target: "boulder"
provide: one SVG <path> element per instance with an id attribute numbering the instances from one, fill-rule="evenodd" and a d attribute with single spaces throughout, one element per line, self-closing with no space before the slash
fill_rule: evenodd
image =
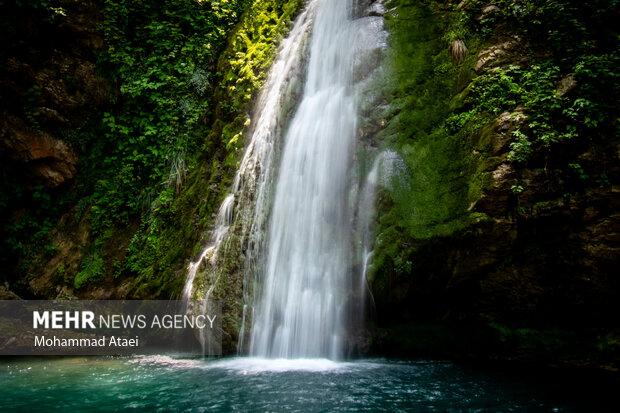
<path id="1" fill-rule="evenodd" d="M 575 79 L 573 74 L 569 74 L 561 79 L 558 83 L 556 91 L 557 96 L 561 97 L 567 94 L 573 90 L 577 86 L 577 82 Z"/>
<path id="2" fill-rule="evenodd" d="M 377 1 L 373 3 L 365 10 L 365 15 L 370 16 L 374 16 L 381 17 L 385 15 L 386 11 L 386 9 L 383 3 L 379 1 Z"/>
<path id="3" fill-rule="evenodd" d="M 481 13 L 478 17 L 478 20 L 482 20 L 487 18 L 494 14 L 495 14 L 500 11 L 499 7 L 495 5 L 488 5 L 484 7 L 483 7 L 481 11 Z"/>
<path id="4" fill-rule="evenodd" d="M 7 287 L 8 286 L 2 285 L 0 285 L 0 300 L 20 300 L 21 298 Z"/>
<path id="5" fill-rule="evenodd" d="M 498 67 L 507 63 L 523 63 L 528 59 L 523 54 L 524 45 L 522 39 L 518 36 L 513 36 L 513 37 L 485 49 L 479 53 L 477 62 L 474 69 L 479 74 L 483 73 L 493 68 Z"/>
<path id="6" fill-rule="evenodd" d="M 23 164 L 25 170 L 39 182 L 49 187 L 56 187 L 70 180 L 74 177 L 76 170 L 77 157 L 71 148 L 64 142 L 44 132 L 37 131 L 27 128 L 19 118 L 8 116 L 0 124 L 0 148 L 5 156 L 16 162 Z"/>

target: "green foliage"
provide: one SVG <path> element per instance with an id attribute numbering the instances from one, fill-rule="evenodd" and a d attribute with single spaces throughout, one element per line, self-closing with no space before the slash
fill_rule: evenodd
<path id="1" fill-rule="evenodd" d="M 514 162 L 518 162 L 525 163 L 530 156 L 532 152 L 532 144 L 527 136 L 523 132 L 519 130 L 514 130 L 513 134 L 516 139 L 510 145 L 510 151 L 508 155 L 508 159 Z"/>
<path id="2" fill-rule="evenodd" d="M 606 354 L 614 355 L 617 357 L 620 352 L 620 331 L 614 330 L 598 338 L 596 345 L 597 348 L 601 353 Z"/>
<path id="3" fill-rule="evenodd" d="M 75 221 L 90 228 L 89 253 L 74 281 L 75 288 L 109 273 L 116 277 L 136 276 L 144 295 L 171 294 L 179 289 L 177 275 L 209 224 L 223 194 L 228 187 L 245 140 L 242 132 L 248 127 L 251 101 L 262 84 L 277 48 L 302 2 L 298 0 L 167 0 L 156 2 L 106 0 L 102 2 L 104 50 L 97 58 L 98 73 L 109 80 L 111 101 L 79 127 L 58 132 L 78 153 L 78 175 L 68 197 L 40 201 L 41 208 L 17 217 L 7 217 L 8 226 L 2 226 L 2 257 L 17 256 L 32 264 L 25 255 L 52 249 L 47 237 L 62 212 L 75 205 Z M 12 5 L 12 12 L 54 28 L 65 11 L 60 3 L 48 0 Z M 0 197 L 0 212 L 19 210 L 21 206 L 39 202 L 28 192 L 15 194 L 20 183 L 3 182 Z M 24 116 L 35 128 L 37 101 L 40 91 L 34 88 L 24 95 Z M 10 44 L 19 44 L 15 23 L 3 18 L 0 28 Z M 122 250 L 131 238 L 128 251 Z"/>
<path id="4" fill-rule="evenodd" d="M 524 191 L 524 187 L 521 185 L 516 184 L 511 186 L 511 191 L 512 193 L 517 195 L 523 192 Z"/>
<path id="5" fill-rule="evenodd" d="M 479 24 L 477 20 L 480 10 L 490 3 L 485 0 L 473 0 L 466 3 L 471 28 L 489 36 L 497 32 L 498 27 L 525 35 L 529 40 L 552 50 L 558 59 L 590 52 L 593 46 L 614 42 L 617 11 L 620 3 L 618 0 L 587 0 L 583 1 L 565 0 L 522 0 L 518 1 L 510 0 L 495 0 L 491 3 L 497 7 L 497 11 L 486 14 Z"/>
<path id="6" fill-rule="evenodd" d="M 620 3 L 616 0 L 594 0 L 579 2 L 564 0 L 553 1 L 535 0 L 518 1 L 500 0 L 492 2 L 498 9 L 488 14 L 478 23 L 476 19 L 479 10 L 488 3 L 480 0 L 475 0 L 467 3 L 466 8 L 471 30 L 480 30 L 487 35 L 496 33 L 499 27 L 518 33 L 528 41 L 532 50 L 541 49 L 545 51 L 542 57 L 532 57 L 532 64 L 522 67 L 513 65 L 506 68 L 498 68 L 475 79 L 468 101 L 470 110 L 455 115 L 451 121 L 458 126 L 484 112 L 496 115 L 503 111 L 511 111 L 519 107 L 524 108 L 529 119 L 523 130 L 515 132 L 516 141 L 511 144 L 510 160 L 525 162 L 533 154 L 540 150 L 548 151 L 555 144 L 578 139 L 582 140 L 618 134 L 614 126 L 617 115 L 615 106 L 620 96 L 617 67 L 620 62 L 618 51 L 618 40 L 615 18 Z M 569 89 L 562 82 L 574 82 Z M 524 54 L 533 52 L 524 49 Z"/>
<path id="7" fill-rule="evenodd" d="M 23 272 L 27 271 L 26 263 L 30 260 L 34 260 L 36 255 L 40 253 L 44 256 L 48 256 L 54 253 L 54 246 L 50 243 L 49 234 L 56 222 L 54 218 L 65 205 L 65 199 L 61 196 L 52 194 L 40 185 L 25 191 L 18 182 L 12 182 L 13 174 L 9 174 L 0 182 L 0 208 L 1 222 L 0 233 L 1 237 L 0 246 L 0 279 L 5 278 L 5 271 L 8 272 L 14 264 L 13 260 L 17 257 L 22 258 L 21 267 L 16 270 Z M 16 214 L 8 215 L 9 211 L 19 207 L 24 208 Z M 36 205 L 31 209 L 24 209 L 26 205 Z"/>
<path id="8" fill-rule="evenodd" d="M 297 0 L 279 0 L 267 1 L 255 0 L 247 7 L 229 40 L 227 47 L 213 67 L 217 67 L 216 76 L 202 72 L 191 77 L 191 84 L 201 90 L 213 85 L 209 95 L 216 104 L 211 109 L 216 117 L 209 131 L 205 131 L 206 139 L 201 147 L 205 155 L 198 164 L 196 157 L 183 159 L 177 156 L 169 167 L 168 182 L 150 202 L 139 229 L 134 236 L 129 246 L 126 263 L 126 270 L 137 275 L 141 285 L 138 294 L 152 294 L 161 295 L 164 291 L 172 297 L 182 286 L 182 277 L 173 277 L 185 262 L 189 253 L 196 253 L 191 249 L 200 244 L 201 235 L 211 223 L 211 219 L 229 186 L 245 141 L 242 134 L 249 124 L 250 103 L 263 83 L 280 41 L 289 29 L 292 20 L 301 3 Z M 185 177 L 186 186 L 181 188 L 177 181 L 180 176 Z"/>
<path id="9" fill-rule="evenodd" d="M 229 154 L 227 165 L 233 165 L 235 161 L 237 152 L 244 146 L 243 132 L 251 122 L 249 115 L 249 105 L 257 90 L 259 90 L 265 80 L 272 61 L 275 56 L 277 46 L 287 32 L 293 19 L 301 4 L 300 0 L 274 0 L 270 1 L 254 1 L 247 10 L 237 30 L 231 38 L 227 49 L 220 60 L 219 70 L 221 74 L 221 81 L 218 91 L 220 120 L 226 121 L 226 125 L 221 129 L 221 141 L 225 144 Z"/>
<path id="10" fill-rule="evenodd" d="M 97 234 L 114 225 L 125 225 L 145 211 L 167 181 L 172 165 L 188 165 L 192 161 L 178 158 L 196 151 L 201 145 L 201 130 L 204 135 L 204 121 L 213 103 L 209 96 L 216 74 L 214 70 L 219 55 L 225 46 L 228 32 L 238 20 L 244 5 L 244 1 L 198 2 L 191 0 L 171 0 L 156 3 L 109 0 L 105 2 L 104 32 L 107 48 L 101 66 L 116 80 L 119 92 L 115 105 L 103 114 L 101 129 L 103 139 L 97 135 L 90 144 L 89 157 L 83 164 L 94 183 L 91 196 L 84 201 L 92 206 L 93 229 Z"/>
<path id="11" fill-rule="evenodd" d="M 482 114 L 497 115 L 502 112 L 523 108 L 528 118 L 527 123 L 514 133 L 515 141 L 511 143 L 509 159 L 518 162 L 526 162 L 535 150 L 543 149 L 548 150 L 552 145 L 599 134 L 613 128 L 615 108 L 608 103 L 618 96 L 617 75 L 613 68 L 613 62 L 618 63 L 619 57 L 615 52 L 601 56 L 591 55 L 578 58 L 571 71 L 574 79 L 566 74 L 562 75 L 560 67 L 549 58 L 527 67 L 511 66 L 495 69 L 474 79 L 467 101 L 469 110 L 452 116 L 449 122 L 455 127 L 459 127 Z M 561 80 L 573 82 L 575 90 L 569 90 L 564 93 L 560 92 Z M 604 91 L 605 85 L 611 86 Z"/>
<path id="12" fill-rule="evenodd" d="M 589 177 L 587 173 L 585 172 L 583 168 L 578 162 L 573 162 L 575 163 L 570 163 L 568 166 L 570 170 L 572 170 L 577 177 L 580 181 L 587 181 Z"/>
<path id="13" fill-rule="evenodd" d="M 102 278 L 105 274 L 105 265 L 103 257 L 99 253 L 95 252 L 83 261 L 82 265 L 82 269 L 76 275 L 74 281 L 74 288 L 79 289 L 88 283 L 95 281 Z"/>

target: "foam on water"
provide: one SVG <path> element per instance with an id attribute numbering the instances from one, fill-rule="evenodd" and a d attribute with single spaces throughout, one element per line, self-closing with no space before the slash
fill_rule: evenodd
<path id="1" fill-rule="evenodd" d="M 355 367 L 355 363 L 339 362 L 327 359 L 317 358 L 284 359 L 284 358 L 273 359 L 253 357 L 241 357 L 239 358 L 227 359 L 211 362 L 207 362 L 205 368 L 213 368 L 236 372 L 243 374 L 257 374 L 271 372 L 275 373 L 292 372 L 340 372 L 349 371 Z"/>
<path id="2" fill-rule="evenodd" d="M 150 365 L 183 369 L 197 368 L 202 369 L 218 369 L 241 374 L 281 373 L 292 372 L 335 373 L 348 372 L 362 368 L 367 368 L 373 366 L 379 366 L 379 364 L 360 361 L 356 362 L 340 362 L 322 358 L 308 358 L 290 359 L 280 358 L 274 359 L 255 357 L 242 357 L 218 359 L 189 359 L 177 358 L 166 355 L 150 355 L 133 357 L 128 362 L 143 365 Z"/>

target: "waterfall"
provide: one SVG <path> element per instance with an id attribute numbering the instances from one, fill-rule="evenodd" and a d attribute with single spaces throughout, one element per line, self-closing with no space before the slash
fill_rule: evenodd
<path id="1" fill-rule="evenodd" d="M 354 15 L 358 4 L 350 0 L 318 0 L 312 34 L 306 81 L 301 100 L 284 137 L 284 147 L 278 172 L 265 250 L 264 265 L 256 295 L 250 351 L 253 356 L 290 358 L 299 357 L 328 357 L 334 359 L 342 357 L 347 334 L 346 324 L 352 302 L 351 292 L 356 291 L 354 266 L 355 258 L 355 231 L 354 220 L 356 184 L 353 172 L 361 93 L 373 62 L 366 57 L 383 44 L 380 17 L 362 17 Z"/>
<path id="2" fill-rule="evenodd" d="M 240 318 L 238 349 L 260 357 L 326 357 L 337 359 L 345 355 L 352 313 L 359 312 L 362 299 L 359 279 L 362 259 L 359 253 L 359 231 L 367 231 L 359 225 L 360 187 L 363 183 L 356 174 L 356 160 L 361 126 L 360 113 L 373 110 L 374 101 L 368 87 L 386 46 L 387 37 L 377 3 L 369 0 L 308 0 L 286 39 L 282 43 L 253 111 L 248 142 L 231 190 L 219 210 L 209 244 L 189 267 L 183 297 L 187 303 L 192 297 L 214 299 L 226 293 L 217 289 L 236 284 L 241 272 L 243 281 L 243 309 Z"/>

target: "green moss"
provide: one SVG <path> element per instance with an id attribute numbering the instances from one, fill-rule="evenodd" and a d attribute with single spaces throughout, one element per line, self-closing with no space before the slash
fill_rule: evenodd
<path id="1" fill-rule="evenodd" d="M 381 226 L 383 230 L 390 226 L 398 225 L 404 228 L 412 238 L 426 238 L 441 235 L 448 235 L 463 228 L 468 222 L 468 207 L 471 198 L 479 192 L 479 183 L 475 176 L 477 168 L 472 157 L 472 145 L 464 130 L 452 131 L 445 124 L 449 114 L 464 104 L 467 92 L 462 90 L 468 79 L 473 61 L 471 55 L 477 40 L 469 38 L 461 23 L 461 16 L 457 12 L 448 17 L 436 13 L 432 8 L 433 2 L 412 3 L 401 1 L 392 1 L 397 10 L 388 16 L 388 25 L 391 35 L 392 46 L 389 57 L 391 69 L 386 85 L 389 100 L 392 104 L 388 116 L 389 120 L 383 136 L 388 145 L 396 148 L 402 155 L 409 169 L 410 180 L 408 184 L 399 186 L 392 192 L 393 207 L 382 216 Z M 449 45 L 452 38 L 464 39 L 470 48 L 470 54 L 460 66 L 453 63 L 449 53 Z"/>
<path id="2" fill-rule="evenodd" d="M 219 108 L 220 118 L 227 122 L 221 129 L 220 139 L 224 143 L 229 154 L 226 159 L 228 165 L 234 165 L 238 153 L 245 146 L 244 131 L 250 123 L 249 112 L 251 101 L 264 82 L 277 49 L 279 43 L 287 32 L 293 19 L 301 4 L 301 0 L 275 0 L 267 1 L 255 0 L 248 8 L 244 14 L 236 32 L 232 35 L 227 49 L 220 60 L 219 71 L 222 77 L 219 89 L 220 104 Z"/>
<path id="3" fill-rule="evenodd" d="M 390 3 L 393 11 L 386 18 L 391 37 L 391 48 L 388 56 L 389 70 L 384 83 L 390 107 L 386 114 L 388 122 L 381 136 L 385 145 L 398 150 L 406 164 L 408 179 L 405 184 L 394 186 L 381 210 L 373 267 L 378 272 L 407 274 L 412 270 L 411 256 L 416 241 L 450 235 L 483 218 L 470 214 L 469 205 L 481 193 L 484 180 L 482 176 L 479 157 L 476 153 L 475 128 L 462 125 L 456 128 L 447 122 L 451 114 L 465 105 L 469 92 L 468 84 L 473 74 L 473 68 L 479 40 L 468 32 L 462 12 L 437 12 L 435 1 L 413 2 L 395 0 Z M 453 62 L 449 52 L 450 42 L 457 39 L 464 40 L 470 50 L 463 63 L 457 64 Z M 374 282 L 381 283 L 380 276 Z"/>

